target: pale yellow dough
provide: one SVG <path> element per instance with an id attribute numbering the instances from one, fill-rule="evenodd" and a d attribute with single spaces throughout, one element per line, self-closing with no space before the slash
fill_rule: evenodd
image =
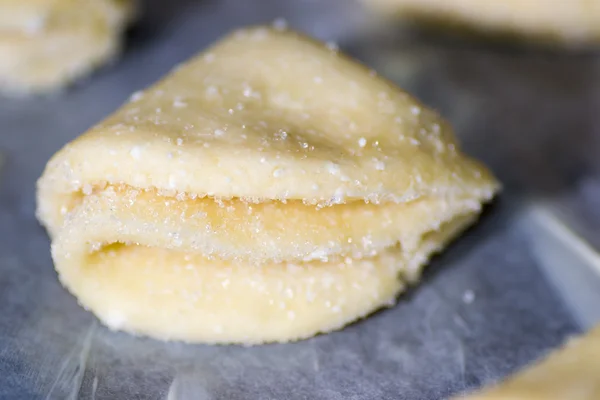
<path id="1" fill-rule="evenodd" d="M 452 0 L 363 0 L 368 4 L 388 14 L 396 15 L 409 20 L 427 20 L 463 26 L 484 32 L 517 35 L 538 40 L 559 42 L 569 44 L 579 44 L 598 43 L 600 39 L 600 2 L 595 0 Z"/>
<path id="2" fill-rule="evenodd" d="M 114 114 L 53 156 L 38 184 L 38 216 L 51 235 L 53 257 L 62 282 L 88 308 L 110 327 L 162 338 L 190 341 L 256 343 L 293 340 L 336 329 L 392 301 L 406 282 L 414 282 L 428 257 L 474 220 L 484 202 L 492 197 L 499 185 L 484 167 L 460 153 L 449 126 L 436 114 L 399 89 L 329 48 L 293 32 L 260 27 L 237 31 L 145 91 L 133 95 L 130 101 Z"/>
<path id="3" fill-rule="evenodd" d="M 88 73 L 95 68 L 113 58 L 120 49 L 122 32 L 134 13 L 135 0 L 0 0 L 0 89 L 11 92 L 43 92 L 63 86 Z"/>
<path id="4" fill-rule="evenodd" d="M 584 335 L 570 340 L 561 348 L 540 361 L 518 373 L 514 376 L 496 386 L 466 397 L 460 397 L 464 400 L 595 400 L 600 399 L 600 325 Z"/>

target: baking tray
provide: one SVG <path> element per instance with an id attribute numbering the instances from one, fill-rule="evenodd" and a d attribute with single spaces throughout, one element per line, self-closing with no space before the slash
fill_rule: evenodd
<path id="1" fill-rule="evenodd" d="M 124 57 L 64 93 L 42 98 L 0 99 L 0 151 L 3 156 L 0 183 L 0 399 L 441 399 L 497 380 L 531 361 L 580 329 L 564 301 L 545 278 L 520 223 L 520 202 L 533 196 L 549 199 L 576 210 L 591 244 L 600 245 L 599 176 L 600 118 L 599 59 L 592 54 L 556 52 L 460 39 L 428 33 L 386 28 L 366 15 L 357 4 L 347 0 L 311 1 L 238 1 L 148 0 L 140 23 L 130 32 Z M 48 238 L 35 219 L 35 183 L 50 155 L 119 106 L 133 92 L 155 81 L 176 65 L 235 27 L 271 21 L 283 16 L 291 26 L 323 39 L 336 41 L 342 49 L 403 86 L 451 120 L 466 151 L 486 162 L 502 180 L 506 189 L 495 204 L 487 209 L 480 223 L 453 244 L 427 268 L 422 284 L 400 298 L 399 303 L 343 330 L 296 343 L 254 347 L 189 345 L 161 342 L 110 331 L 99 324 L 59 285 L 50 259 Z"/>

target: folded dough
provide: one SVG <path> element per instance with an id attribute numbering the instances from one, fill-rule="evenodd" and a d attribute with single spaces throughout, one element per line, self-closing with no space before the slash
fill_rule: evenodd
<path id="1" fill-rule="evenodd" d="M 386 304 L 390 304 L 406 282 L 414 282 L 427 258 L 473 221 L 483 203 L 492 197 L 499 185 L 484 167 L 460 153 L 447 123 L 404 92 L 329 48 L 293 32 L 260 27 L 237 31 L 145 91 L 135 94 L 120 110 L 54 155 L 38 183 L 38 216 L 51 235 L 53 258 L 62 283 L 109 326 L 160 338 L 190 341 L 256 343 L 293 340 L 336 329 Z"/>
<path id="2" fill-rule="evenodd" d="M 551 353 L 546 357 L 495 387 L 490 388 L 483 391 L 463 398 L 465 400 L 594 400 L 600 398 L 600 378 L 598 372 L 600 368 L 600 325 L 580 337 L 569 340 L 562 348 Z"/>
<path id="3" fill-rule="evenodd" d="M 135 0 L 0 0 L 0 87 L 6 91 L 15 92 L 46 91 L 66 84 L 88 73 L 93 69 L 115 56 L 119 50 L 122 31 L 133 15 Z"/>
<path id="4" fill-rule="evenodd" d="M 567 44 L 578 44 L 597 43 L 600 39 L 600 2 L 587 0 L 552 1 L 544 0 L 491 0 L 487 1 L 477 0 L 363 0 L 379 10 L 409 19 L 446 23 L 466 27 L 485 32 L 518 35 L 548 42 L 552 41 Z"/>

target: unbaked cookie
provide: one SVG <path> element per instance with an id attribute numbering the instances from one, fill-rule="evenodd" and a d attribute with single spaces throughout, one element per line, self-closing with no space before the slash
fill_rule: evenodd
<path id="1" fill-rule="evenodd" d="M 571 339 L 560 349 L 553 352 L 543 359 L 496 386 L 475 394 L 461 398 L 465 400 L 573 400 L 595 400 L 600 398 L 600 378 L 598 374 L 600 367 L 600 325 L 582 336 Z"/>
<path id="2" fill-rule="evenodd" d="M 63 86 L 88 73 L 95 68 L 113 58 L 119 52 L 122 33 L 127 24 L 133 16 L 135 0 L 0 0 L 0 89 L 11 92 L 43 92 Z"/>
<path id="3" fill-rule="evenodd" d="M 391 302 L 407 283 L 415 281 L 428 257 L 474 220 L 484 202 L 490 200 L 499 185 L 484 167 L 461 153 L 449 127 L 438 115 L 398 88 L 333 50 L 295 32 L 259 27 L 237 31 L 175 70 L 157 84 L 133 96 L 121 109 L 54 155 L 38 183 L 38 215 L 52 237 L 52 254 L 62 283 L 110 327 L 160 338 L 189 341 L 255 343 L 296 340 L 336 329 Z"/>
<path id="4" fill-rule="evenodd" d="M 515 35 L 548 42 L 557 42 L 575 45 L 600 42 L 600 2 L 593 0 L 550 1 L 546 0 L 479 0 L 363 0 L 368 4 L 381 11 L 410 20 L 435 22 L 469 28 L 482 32 Z"/>

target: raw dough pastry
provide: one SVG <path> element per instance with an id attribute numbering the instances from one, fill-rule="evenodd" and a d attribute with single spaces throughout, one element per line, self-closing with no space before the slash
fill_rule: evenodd
<path id="1" fill-rule="evenodd" d="M 546 358 L 497 386 L 474 395 L 463 398 L 465 400 L 585 400 L 596 400 L 600 398 L 600 325 L 581 337 L 570 340 L 563 348 L 552 353 Z"/>
<path id="2" fill-rule="evenodd" d="M 93 69 L 113 58 L 119 51 L 122 31 L 133 16 L 135 0 L 0 0 L 0 88 L 12 92 L 46 91 L 67 84 L 88 73 Z"/>
<path id="3" fill-rule="evenodd" d="M 600 2 L 595 0 L 571 0 L 565 1 L 537 0 L 398 0 L 364 0 L 369 4 L 382 11 L 411 19 L 445 23 L 466 27 L 485 32 L 505 34 L 514 34 L 541 40 L 577 44 L 591 43 L 600 41 Z"/>
<path id="4" fill-rule="evenodd" d="M 52 237 L 53 258 L 63 284 L 109 326 L 160 338 L 190 341 L 256 343 L 293 340 L 336 329 L 384 305 L 391 304 L 406 282 L 414 282 L 427 258 L 474 220 L 483 202 L 491 198 L 499 185 L 484 167 L 460 153 L 449 127 L 439 116 L 396 87 L 334 51 L 296 33 L 261 27 L 235 32 L 204 53 L 174 70 L 168 77 L 147 90 L 135 94 L 119 111 L 61 150 L 51 160 L 38 184 L 38 215 Z"/>

